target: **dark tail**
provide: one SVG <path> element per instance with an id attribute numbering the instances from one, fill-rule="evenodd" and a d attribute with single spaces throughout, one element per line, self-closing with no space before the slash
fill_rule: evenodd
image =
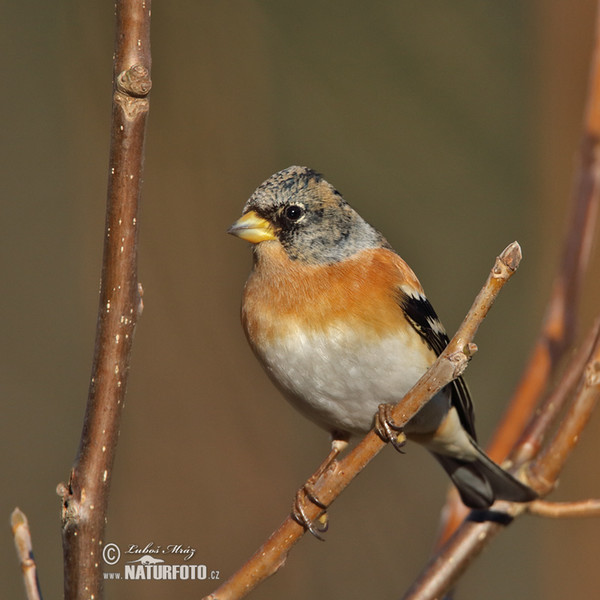
<path id="1" fill-rule="evenodd" d="M 538 498 L 537 492 L 519 481 L 495 463 L 474 443 L 473 444 L 479 453 L 474 461 L 461 460 L 451 456 L 439 454 L 434 455 L 446 471 L 456 487 L 464 504 L 469 508 L 478 509 L 488 508 L 496 499 L 518 502 L 528 502 Z"/>

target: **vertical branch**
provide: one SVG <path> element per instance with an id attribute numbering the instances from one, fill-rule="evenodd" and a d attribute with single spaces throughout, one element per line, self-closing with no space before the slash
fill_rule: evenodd
<path id="1" fill-rule="evenodd" d="M 150 90 L 150 0 L 117 0 L 116 5 L 116 33 L 114 59 L 112 116 L 106 220 L 99 309 L 92 371 L 86 410 L 78 453 L 67 485 L 61 483 L 57 490 L 63 501 L 62 519 L 65 589 L 65 598 L 101 598 L 101 556 L 110 484 L 127 381 L 134 330 L 142 306 L 137 274 L 137 217 L 142 179 L 144 139 L 149 102 L 146 97 Z"/>

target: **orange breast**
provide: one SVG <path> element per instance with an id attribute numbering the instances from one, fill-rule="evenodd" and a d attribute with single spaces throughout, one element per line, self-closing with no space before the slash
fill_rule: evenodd
<path id="1" fill-rule="evenodd" d="M 251 343 L 259 346 L 278 336 L 282 336 L 299 329 L 307 333 L 348 326 L 358 330 L 366 337 L 379 335 L 408 327 L 401 310 L 396 301 L 395 294 L 400 285 L 407 284 L 420 292 L 422 288 L 413 272 L 399 256 L 389 250 L 377 249 L 362 251 L 351 259 L 328 265 L 307 265 L 290 260 L 281 246 L 276 243 L 261 244 L 258 261 L 245 287 L 242 310 L 243 323 Z"/>

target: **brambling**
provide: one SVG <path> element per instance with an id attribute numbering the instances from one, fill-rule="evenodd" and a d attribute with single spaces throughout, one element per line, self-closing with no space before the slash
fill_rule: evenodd
<path id="1" fill-rule="evenodd" d="M 374 426 L 380 405 L 397 404 L 444 350 L 449 339 L 415 274 L 378 231 L 353 210 L 336 189 L 310 168 L 292 166 L 275 174 L 259 186 L 246 203 L 242 216 L 228 232 L 253 244 L 253 268 L 243 291 L 242 322 L 249 344 L 270 378 L 296 409 L 332 434 L 332 449 L 325 466 L 344 448 L 351 435 L 367 433 Z M 466 507 L 481 509 L 489 507 L 497 499 L 526 503 L 536 497 L 535 492 L 494 463 L 477 444 L 472 403 L 465 382 L 460 376 L 435 396 L 404 427 L 406 437 L 425 446 L 448 473 Z M 390 424 L 385 421 L 379 431 L 393 441 Z"/>

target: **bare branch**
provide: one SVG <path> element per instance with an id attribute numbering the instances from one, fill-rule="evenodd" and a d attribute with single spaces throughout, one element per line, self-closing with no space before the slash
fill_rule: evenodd
<path id="1" fill-rule="evenodd" d="M 502 501 L 494 504 L 493 511 L 472 511 L 470 516 L 430 560 L 406 594 L 403 596 L 403 600 L 436 600 L 444 597 L 444 594 L 454 586 L 464 572 L 496 534 L 512 521 L 515 516 L 526 509 L 526 505 L 520 504 L 513 504 Z"/>
<path id="2" fill-rule="evenodd" d="M 538 453 L 550 428 L 554 425 L 571 398 L 571 394 L 580 380 L 586 365 L 590 359 L 600 334 L 600 317 L 594 324 L 581 346 L 571 359 L 555 388 L 538 408 L 509 458 L 510 464 L 517 467 L 532 460 Z M 436 547 L 441 547 L 461 523 L 469 512 L 452 486 L 449 490 L 445 508 L 442 512 L 440 531 Z"/>
<path id="3" fill-rule="evenodd" d="M 520 465 L 533 459 L 538 453 L 550 428 L 555 424 L 559 416 L 569 401 L 573 391 L 581 379 L 584 370 L 591 357 L 600 336 L 600 317 L 595 322 L 583 343 L 571 359 L 554 389 L 545 399 L 536 412 L 518 443 L 515 450 L 511 453 L 510 458 L 513 464 Z"/>
<path id="4" fill-rule="evenodd" d="M 600 397 L 600 340 L 597 338 L 593 354 L 584 371 L 584 375 L 576 396 L 559 427 L 552 438 L 532 462 L 529 467 L 527 475 L 528 481 L 533 485 L 535 489 L 543 493 L 551 491 L 566 461 L 575 447 Z"/>
<path id="5" fill-rule="evenodd" d="M 506 458 L 519 438 L 537 402 L 547 385 L 549 378 L 575 337 L 580 293 L 588 264 L 596 227 L 600 186 L 600 9 L 596 16 L 595 46 L 589 78 L 587 105 L 584 119 L 579 164 L 572 191 L 570 224 L 566 234 L 561 264 L 555 278 L 540 335 L 508 409 L 488 449 L 489 456 L 499 462 Z"/>
<path id="6" fill-rule="evenodd" d="M 426 600 L 443 597 L 444 593 L 454 585 L 465 570 L 491 540 L 494 535 L 498 533 L 516 517 L 526 511 L 529 506 L 500 502 L 493 504 L 493 511 L 483 512 L 473 511 L 448 540 L 435 554 L 404 598 L 404 600 Z M 563 466 L 577 442 L 579 436 L 587 423 L 593 409 L 600 396 L 600 341 L 597 337 L 591 356 L 584 370 L 585 377 L 562 423 L 553 437 L 523 475 L 526 482 L 542 495 L 551 491 Z"/>
<path id="7" fill-rule="evenodd" d="M 518 267 L 521 259 L 521 251 L 518 243 L 512 242 L 496 260 L 487 280 L 458 331 L 438 359 L 419 381 L 394 408 L 390 415 L 396 425 L 403 427 L 421 407 L 442 388 L 464 371 L 470 357 L 476 348 L 471 341 L 501 289 Z M 272 575 L 284 564 L 292 547 L 305 533 L 304 529 L 289 515 L 281 525 L 257 551 L 243 567 L 206 599 L 213 600 L 231 600 L 241 598 L 247 594 L 266 578 Z M 351 452 L 341 460 L 333 461 L 329 469 L 315 480 L 311 477 L 312 489 L 321 502 L 328 507 L 383 447 L 385 442 L 372 430 Z M 324 511 L 314 504 L 305 506 L 308 519 L 314 520 L 320 517 Z"/>
<path id="8" fill-rule="evenodd" d="M 33 554 L 33 549 L 28 521 L 26 516 L 19 508 L 15 508 L 11 515 L 11 527 L 13 534 L 15 546 L 22 572 L 26 593 L 27 600 L 41 600 L 42 596 L 37 575 L 37 569 Z"/>
<path id="9" fill-rule="evenodd" d="M 107 207 L 100 298 L 95 347 L 88 399 L 79 449 L 68 484 L 59 484 L 57 490 L 63 501 L 62 517 L 65 587 L 65 598 L 101 598 L 101 557 L 111 476 L 126 388 L 134 330 L 141 311 L 141 290 L 137 278 L 137 260 L 138 204 L 141 190 L 145 128 L 149 102 L 146 96 L 150 89 L 150 0 L 117 0 L 116 5 L 116 30 L 113 83 L 113 102 Z"/>
<path id="10" fill-rule="evenodd" d="M 579 298 L 595 232 L 599 200 L 600 180 L 600 158 L 598 143 L 600 139 L 600 8 L 596 17 L 595 49 L 590 74 L 586 113 L 584 119 L 579 168 L 572 190 L 570 223 L 566 235 L 561 263 L 555 278 L 552 291 L 538 339 L 512 399 L 487 449 L 489 456 L 501 464 L 514 449 L 534 413 L 537 402 L 546 389 L 550 378 L 575 337 Z M 442 515 L 438 546 L 442 544 L 460 524 L 468 511 L 451 490 Z M 545 432 L 547 428 L 543 421 L 537 422 L 537 432 L 525 434 L 533 444 L 540 441 L 535 435 Z M 554 419 L 557 413 L 552 410 L 547 417 L 547 423 Z"/>
<path id="11" fill-rule="evenodd" d="M 588 499 L 588 500 L 569 502 L 549 502 L 542 500 L 536 500 L 528 505 L 528 512 L 534 515 L 553 518 L 569 518 L 596 517 L 600 517 L 600 499 Z"/>

